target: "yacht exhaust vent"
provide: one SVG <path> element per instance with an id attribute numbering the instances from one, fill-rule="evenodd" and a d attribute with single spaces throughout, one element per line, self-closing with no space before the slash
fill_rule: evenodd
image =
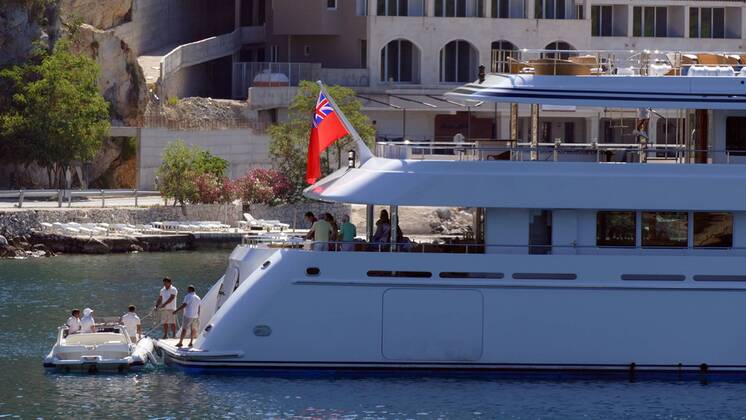
<path id="1" fill-rule="evenodd" d="M 489 272 L 442 272 L 439 274 L 440 278 L 457 279 L 503 279 L 505 274 L 496 272 L 495 273 Z"/>
<path id="2" fill-rule="evenodd" d="M 269 267 L 271 263 L 271 261 L 267 260 L 269 261 L 265 261 L 261 266 L 261 269 L 265 269 Z"/>
<path id="3" fill-rule="evenodd" d="M 737 282 L 746 282 L 746 275 L 694 275 L 693 278 L 696 281 L 716 281 Z"/>
<path id="4" fill-rule="evenodd" d="M 310 276 L 314 276 L 319 275 L 320 271 L 321 270 L 317 267 L 308 267 L 306 270 L 306 274 Z"/>
<path id="5" fill-rule="evenodd" d="M 270 335 L 272 331 L 270 327 L 266 325 L 257 325 L 253 328 L 253 332 L 255 336 L 262 337 L 266 337 Z"/>
<path id="6" fill-rule="evenodd" d="M 659 274 L 622 274 L 620 279 L 627 281 L 684 281 L 686 276 L 682 275 Z"/>
<path id="7" fill-rule="evenodd" d="M 573 280 L 577 279 L 577 275 L 573 273 L 514 273 L 512 276 L 513 279 L 520 280 Z"/>
<path id="8" fill-rule="evenodd" d="M 418 278 L 432 278 L 432 272 L 416 271 L 390 271 L 376 270 L 372 270 L 367 272 L 367 277 L 394 277 L 401 278 L 399 277 Z"/>

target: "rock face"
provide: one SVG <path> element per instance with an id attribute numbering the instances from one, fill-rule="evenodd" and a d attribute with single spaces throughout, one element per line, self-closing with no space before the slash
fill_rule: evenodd
<path id="1" fill-rule="evenodd" d="M 114 34 L 113 30 L 101 30 L 83 23 L 74 42 L 74 50 L 95 59 L 101 68 L 98 80 L 99 87 L 104 97 L 111 105 L 111 112 L 116 124 L 118 120 L 127 125 L 136 126 L 141 124 L 146 105 L 147 97 L 145 78 L 134 54 L 127 44 Z"/>
<path id="2" fill-rule="evenodd" d="M 18 0 L 3 0 L 0 4 L 0 52 L 0 67 L 15 64 L 19 64 L 26 61 L 33 48 L 33 43 L 42 38 L 43 33 L 43 29 L 39 23 L 43 15 L 43 11 L 37 10 L 28 7 L 24 1 Z"/>
<path id="3" fill-rule="evenodd" d="M 65 21 L 71 21 L 77 18 L 82 19 L 84 23 L 100 29 L 109 29 L 127 22 L 131 19 L 131 15 L 133 0 L 62 0 L 60 5 L 62 17 Z"/>

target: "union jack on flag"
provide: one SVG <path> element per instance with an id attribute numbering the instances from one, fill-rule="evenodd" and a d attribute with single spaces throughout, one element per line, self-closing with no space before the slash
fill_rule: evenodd
<path id="1" fill-rule="evenodd" d="M 313 123 L 313 127 L 315 128 L 330 114 L 335 111 L 334 110 L 329 101 L 324 94 L 325 93 L 320 93 L 316 105 Z"/>

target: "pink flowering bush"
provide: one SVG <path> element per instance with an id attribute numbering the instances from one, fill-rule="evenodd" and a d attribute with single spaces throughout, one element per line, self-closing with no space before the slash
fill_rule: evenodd
<path id="1" fill-rule="evenodd" d="M 271 205 L 277 205 L 285 201 L 292 187 L 290 180 L 281 172 L 273 169 L 255 168 L 250 170 L 242 177 L 235 181 L 237 196 L 245 203 L 253 203 Z"/>
<path id="2" fill-rule="evenodd" d="M 229 203 L 236 199 L 237 195 L 237 184 L 226 177 L 218 177 L 211 173 L 203 173 L 194 178 L 195 192 L 195 196 L 193 201 L 197 203 L 209 204 L 218 203 Z"/>

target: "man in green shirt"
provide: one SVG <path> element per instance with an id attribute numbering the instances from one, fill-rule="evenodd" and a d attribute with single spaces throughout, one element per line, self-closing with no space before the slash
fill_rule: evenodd
<path id="1" fill-rule="evenodd" d="M 339 236 L 343 242 L 342 247 L 342 251 L 354 251 L 354 240 L 357 234 L 356 231 L 356 226 L 350 222 L 350 218 L 349 215 L 344 215 L 342 218 L 342 224 L 340 227 L 340 231 Z"/>

